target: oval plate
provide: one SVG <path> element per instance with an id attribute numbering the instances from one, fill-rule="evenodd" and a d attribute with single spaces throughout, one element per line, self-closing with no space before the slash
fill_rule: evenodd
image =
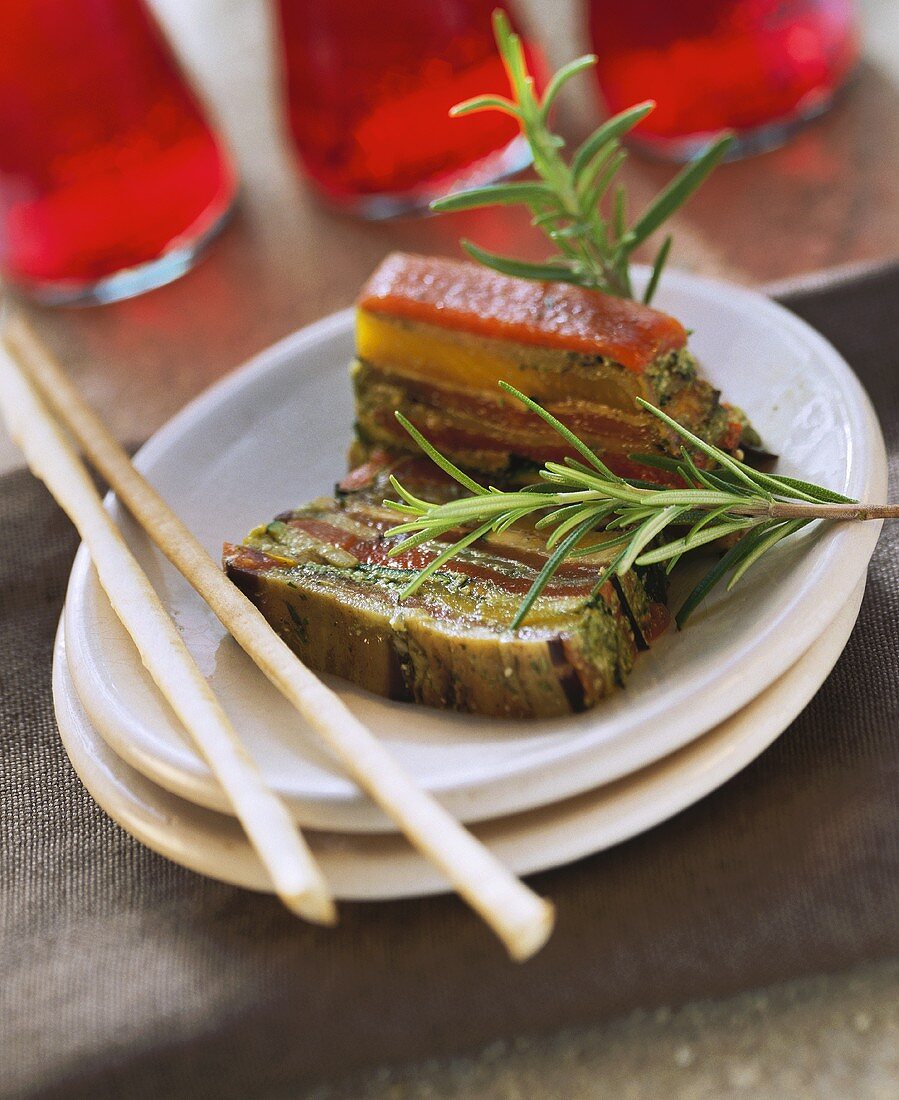
<path id="1" fill-rule="evenodd" d="M 862 581 L 829 627 L 792 668 L 739 712 L 676 753 L 614 783 L 546 807 L 476 825 L 473 831 L 514 873 L 527 874 L 549 869 L 610 847 L 655 826 L 720 786 L 762 753 L 812 698 L 840 655 L 856 621 L 864 587 Z M 155 851 L 192 870 L 232 884 L 263 891 L 272 890 L 266 872 L 235 819 L 183 800 L 151 782 L 116 756 L 92 726 L 77 697 L 69 675 L 61 629 L 54 660 L 54 698 L 61 737 L 74 768 L 98 804 L 126 830 Z M 336 897 L 347 900 L 383 900 L 445 892 L 449 886 L 437 870 L 396 834 L 355 835 L 307 832 L 306 836 Z"/>
<path id="2" fill-rule="evenodd" d="M 866 569 L 881 525 L 872 523 L 811 528 L 767 556 L 731 593 L 716 592 L 682 634 L 670 630 L 639 662 L 626 688 L 586 714 L 535 723 L 491 720 L 386 701 L 342 681 L 331 681 L 356 715 L 382 736 L 401 763 L 465 822 L 534 808 L 610 782 L 670 754 L 741 708 L 792 666 L 833 619 Z M 352 315 L 347 310 L 288 337 L 190 404 L 144 447 L 135 461 L 216 558 L 224 540 L 239 541 L 251 527 L 318 494 L 329 493 L 344 467 L 353 414 L 346 366 L 353 354 Z M 784 309 L 755 293 L 673 272 L 663 285 L 659 304 L 695 331 L 690 343 L 712 382 L 749 413 L 768 447 L 781 455 L 779 471 L 809 479 L 859 499 L 876 500 L 886 496 L 886 461 L 883 440 L 870 403 L 848 365 L 820 335 Z M 304 724 L 224 631 L 208 609 L 113 499 L 112 511 L 271 785 L 287 799 L 299 823 L 328 830 L 375 831 L 391 827 L 378 809 L 346 778 Z M 66 628 L 72 677 L 90 718 L 114 750 L 142 773 L 182 797 L 214 809 L 226 809 L 220 790 L 147 675 L 100 587 L 82 547 L 73 568 L 67 599 Z M 690 581 L 682 573 L 675 585 L 674 603 Z"/>

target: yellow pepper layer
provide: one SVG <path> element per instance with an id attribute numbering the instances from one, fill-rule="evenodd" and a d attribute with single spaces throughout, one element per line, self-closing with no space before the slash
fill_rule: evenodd
<path id="1" fill-rule="evenodd" d="M 494 396 L 499 380 L 508 382 L 539 401 L 580 398 L 618 410 L 633 412 L 636 395 L 654 400 L 649 379 L 601 358 L 536 346 L 525 345 L 382 315 L 361 309 L 357 311 L 356 336 L 358 358 L 396 374 L 440 385 L 483 390 Z"/>

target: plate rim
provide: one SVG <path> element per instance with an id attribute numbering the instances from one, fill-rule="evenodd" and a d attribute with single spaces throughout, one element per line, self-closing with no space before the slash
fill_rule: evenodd
<path id="1" fill-rule="evenodd" d="M 633 770 L 633 759 L 639 755 L 642 766 L 675 750 L 701 734 L 709 724 L 682 717 L 676 726 L 668 714 L 668 737 L 658 739 L 653 753 L 634 732 L 618 734 L 591 765 L 583 759 L 591 751 L 584 744 L 560 753 L 539 776 L 540 796 L 530 792 L 523 804 L 525 782 L 537 767 L 533 761 L 478 783 L 475 797 L 458 776 L 429 788 L 467 821 L 480 820 L 565 797 Z M 141 448 L 136 460 L 139 468 L 153 464 L 198 416 L 205 415 L 243 389 L 252 389 L 260 377 L 283 370 L 284 358 L 302 355 L 304 346 L 346 335 L 354 314 L 351 308 L 334 313 L 281 339 L 205 390 L 169 421 Z M 668 283 L 746 302 L 747 308 L 762 309 L 794 329 L 834 366 L 845 391 L 848 383 L 854 416 L 866 422 L 865 440 L 873 454 L 867 482 L 885 481 L 886 454 L 874 409 L 850 366 L 823 336 L 785 308 L 752 290 L 676 271 Z M 213 808 L 222 808 L 222 796 L 205 764 L 190 750 L 193 761 L 187 768 L 182 760 L 156 751 L 144 751 L 142 740 L 103 715 L 102 684 L 85 674 L 78 680 L 90 713 L 113 748 L 151 778 L 177 794 Z M 306 792 L 296 783 L 279 788 L 303 825 L 370 831 L 390 826 L 349 779 L 341 778 L 327 794 Z M 840 540 L 843 553 L 834 564 L 832 549 L 817 568 L 831 570 L 842 565 L 844 590 L 866 569 L 880 526 L 872 523 L 864 530 L 831 532 L 821 537 Z M 782 672 L 799 658 L 840 611 L 833 598 L 816 602 L 800 623 L 777 666 Z M 760 677 L 763 688 L 777 678 L 777 671 L 752 679 L 753 688 L 739 682 L 724 700 L 719 692 L 711 723 L 740 709 L 757 691 Z M 75 626 L 79 577 L 81 597 L 85 597 L 86 554 L 82 547 L 73 566 L 66 606 L 67 622 L 74 627 L 69 635 L 70 653 L 80 653 Z M 767 638 L 795 616 L 795 606 L 774 615 L 762 637 Z M 748 651 L 760 662 L 762 642 L 756 641 Z M 693 704 L 686 698 L 679 700 L 680 713 L 685 714 Z M 503 797 L 497 791 L 511 787 Z M 639 754 L 633 746 L 642 741 Z"/>

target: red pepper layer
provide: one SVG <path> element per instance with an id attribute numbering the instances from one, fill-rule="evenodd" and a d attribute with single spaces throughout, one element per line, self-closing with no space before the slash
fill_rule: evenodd
<path id="1" fill-rule="evenodd" d="M 344 549 L 364 564 L 389 566 L 418 573 L 437 557 L 437 551 L 420 546 L 393 557 L 388 552 L 396 540 L 386 540 L 379 535 L 369 540 L 324 521 L 308 518 L 297 518 L 287 522 L 316 539 Z M 597 566 L 564 561 L 544 590 L 546 596 L 589 596 L 596 584 Z M 459 558 L 452 558 L 443 565 L 442 570 L 490 582 L 508 593 L 523 595 L 530 589 L 534 577 L 513 576 L 491 567 Z M 534 575 L 545 562 L 545 557 L 523 548 L 508 546 L 499 551 L 502 556 L 534 569 Z M 668 624 L 667 609 L 662 605 L 652 604 L 648 630 L 643 630 L 647 640 L 651 640 L 663 631 Z"/>
<path id="2" fill-rule="evenodd" d="M 487 434 L 474 434 L 461 429 L 428 426 L 427 437 L 438 450 L 451 454 L 465 451 L 496 455 L 501 461 L 513 453 L 515 457 L 542 463 L 550 461 L 563 462 L 566 457 L 581 458 L 574 449 L 568 446 L 555 434 L 548 440 L 539 438 L 527 443 L 516 441 L 514 444 Z M 679 477 L 664 470 L 635 462 L 626 455 L 605 450 L 601 452 L 602 459 L 613 473 L 621 477 L 648 481 L 659 485 L 675 487 L 684 485 Z M 385 412 L 379 412 L 376 418 L 380 428 L 393 437 L 398 448 L 405 445 L 405 438 L 394 417 Z M 652 446 L 635 444 L 634 452 L 652 451 Z M 697 464 L 701 467 L 706 464 L 702 456 L 698 456 Z M 490 482 L 488 474 L 479 476 L 482 481 Z"/>
<path id="3" fill-rule="evenodd" d="M 323 520 L 308 518 L 297 518 L 287 521 L 293 526 L 320 541 L 345 550 L 364 564 L 390 566 L 397 569 L 418 572 L 434 559 L 436 552 L 424 547 L 418 547 L 391 558 L 388 553 L 395 540 L 385 540 L 376 532 L 370 540 Z M 566 561 L 544 590 L 548 597 L 579 596 L 587 599 L 595 586 L 597 567 Z M 455 557 L 446 562 L 442 570 L 490 582 L 510 594 L 523 595 L 529 590 L 533 578 L 514 576 L 494 568 Z M 223 550 L 224 557 L 232 567 L 250 572 L 264 573 L 273 568 L 284 568 L 284 561 L 253 548 L 225 543 Z M 649 621 L 639 625 L 646 641 L 652 641 L 667 629 L 670 615 L 664 605 L 652 602 L 649 607 Z M 503 550 L 504 555 L 514 561 L 531 566 L 536 571 L 546 559 L 522 548 L 510 547 Z"/>
<path id="4" fill-rule="evenodd" d="M 384 260 L 363 288 L 357 304 L 365 310 L 500 339 L 602 356 L 638 373 L 659 356 L 686 345 L 687 332 L 677 320 L 642 304 L 564 283 L 533 281 L 504 276 L 478 264 L 395 252 Z"/>
<path id="5" fill-rule="evenodd" d="M 378 534 L 368 539 L 322 520 L 310 518 L 297 518 L 287 521 L 291 525 L 318 540 L 340 548 L 353 555 L 361 564 L 387 566 L 397 569 L 418 572 L 430 563 L 437 555 L 438 551 L 421 546 L 392 557 L 388 553 L 398 539 L 385 540 Z M 487 565 L 482 565 L 459 558 L 452 558 L 443 567 L 443 571 L 462 574 L 471 578 L 485 580 L 510 593 L 525 594 L 530 587 L 533 577 L 511 576 Z M 547 595 L 589 596 L 596 579 L 596 567 L 591 568 L 565 563 L 547 588 Z M 521 554 L 509 554 L 514 559 L 521 559 Z"/>

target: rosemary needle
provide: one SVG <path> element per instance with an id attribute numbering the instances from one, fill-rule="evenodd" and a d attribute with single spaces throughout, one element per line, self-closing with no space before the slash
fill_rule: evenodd
<path id="1" fill-rule="evenodd" d="M 680 627 L 717 583 L 728 577 L 730 586 L 779 543 L 817 519 L 856 520 L 899 517 L 897 506 L 863 506 L 820 486 L 756 470 L 696 436 L 655 406 L 638 399 L 642 406 L 685 440 L 680 458 L 651 455 L 630 456 L 647 466 L 660 467 L 683 484 L 675 489 L 617 477 L 581 439 L 530 398 L 503 382 L 499 385 L 554 428 L 583 461 L 547 462 L 540 471 L 541 482 L 513 492 L 483 487 L 451 463 L 397 412 L 398 419 L 420 448 L 470 494 L 441 505 L 417 499 L 391 478 L 401 501 L 384 501 L 405 518 L 388 533 L 405 537 L 389 551 L 393 556 L 463 525 L 472 528 L 444 549 L 406 588 L 406 596 L 456 554 L 485 535 L 528 518 L 537 530 L 548 529 L 546 561 L 510 624 L 517 629 L 562 562 L 583 555 L 582 541 L 601 524 L 616 536 L 604 545 L 617 551 L 597 583 L 633 568 L 664 563 L 669 572 L 685 553 L 727 537 L 740 537 L 688 596 L 675 618 Z M 630 255 L 690 197 L 728 152 L 734 139 L 724 132 L 666 186 L 634 222 L 628 224 L 626 192 L 616 177 L 627 155 L 619 143 L 656 105 L 648 100 L 606 120 L 566 159 L 564 141 L 549 125 L 552 104 L 568 81 L 597 62 L 590 54 L 562 66 L 539 96 L 518 36 L 513 33 L 505 13 L 498 9 L 492 17 L 495 37 L 511 88 L 511 98 L 486 94 L 456 105 L 450 113 L 455 117 L 493 109 L 514 117 L 530 147 L 537 180 L 498 183 L 452 193 L 431 203 L 435 211 L 445 212 L 501 205 L 524 205 L 557 250 L 544 261 L 534 263 L 489 252 L 467 240 L 461 244 L 473 259 L 504 274 L 531 279 L 564 281 L 622 297 L 633 297 Z M 642 301 L 651 302 L 673 242 L 668 234 L 658 250 Z"/>
<path id="2" fill-rule="evenodd" d="M 557 250 L 544 262 L 534 263 L 490 252 L 467 240 L 461 244 L 473 259 L 504 274 L 532 279 L 565 281 L 623 297 L 632 297 L 630 255 L 680 207 L 729 151 L 734 137 L 724 132 L 670 182 L 631 225 L 627 224 L 626 192 L 615 179 L 627 156 L 619 141 L 656 106 L 651 100 L 634 106 L 605 121 L 567 160 L 562 153 L 566 142 L 549 127 L 552 104 L 567 82 L 596 63 L 594 55 L 586 55 L 565 65 L 553 76 L 541 98 L 537 93 L 519 37 L 513 33 L 505 13 L 498 9 L 492 17 L 496 41 L 508 77 L 513 98 L 491 95 L 479 96 L 456 105 L 450 112 L 454 118 L 492 109 L 514 117 L 531 149 L 537 180 L 503 182 L 455 192 L 432 202 L 432 210 L 446 212 L 498 205 L 522 204 L 532 213 L 532 224 L 543 231 Z M 659 248 L 642 301 L 651 302 L 671 247 L 670 235 Z M 607 216 L 603 211 L 604 203 L 612 209 Z"/>

